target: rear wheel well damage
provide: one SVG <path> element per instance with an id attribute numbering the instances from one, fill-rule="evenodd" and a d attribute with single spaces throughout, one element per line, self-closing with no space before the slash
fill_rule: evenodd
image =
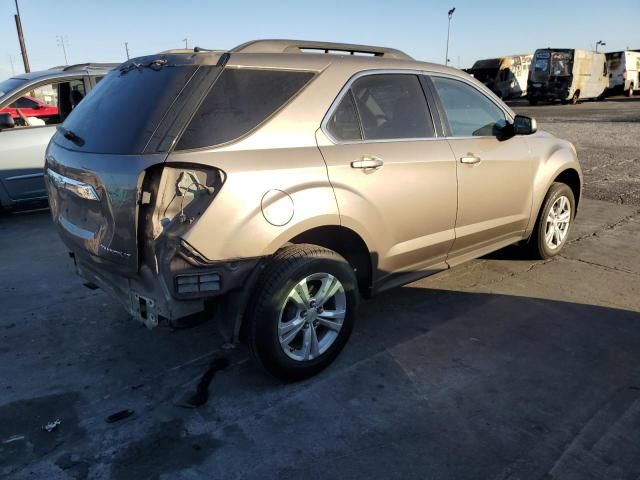
<path id="1" fill-rule="evenodd" d="M 371 295 L 372 274 L 373 270 L 371 254 L 364 240 L 354 231 L 342 226 L 325 226 L 312 229 L 296 236 L 288 242 L 293 244 L 305 243 L 318 245 L 334 251 L 344 257 L 354 270 L 357 278 L 359 290 L 361 295 L 367 298 Z"/>
<path id="2" fill-rule="evenodd" d="M 575 199 L 576 209 L 577 210 L 580 198 L 581 184 L 580 177 L 578 173 L 575 169 L 570 168 L 561 172 L 552 182 L 563 183 L 569 186 L 573 193 Z"/>

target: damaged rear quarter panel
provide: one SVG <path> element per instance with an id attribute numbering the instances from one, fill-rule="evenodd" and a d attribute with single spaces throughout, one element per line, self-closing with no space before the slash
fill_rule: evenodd
<path id="1" fill-rule="evenodd" d="M 172 153 L 167 160 L 167 166 L 179 163 L 210 165 L 224 172 L 225 180 L 220 192 L 195 224 L 182 234 L 182 238 L 208 260 L 222 260 L 259 257 L 272 254 L 290 239 L 306 230 L 320 226 L 341 224 L 334 194 L 328 179 L 325 163 L 315 144 L 307 147 L 251 150 L 234 149 L 230 151 L 225 149 Z M 277 225 L 267 219 L 264 212 L 267 208 L 285 210 L 290 220 L 281 225 Z M 272 195 L 273 190 L 283 192 L 279 195 Z"/>

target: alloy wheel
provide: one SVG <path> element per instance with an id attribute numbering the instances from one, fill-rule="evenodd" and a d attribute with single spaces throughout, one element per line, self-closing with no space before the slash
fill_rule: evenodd
<path id="1" fill-rule="evenodd" d="M 548 213 L 545 225 L 545 241 L 548 248 L 552 250 L 558 249 L 564 242 L 568 234 L 571 217 L 571 204 L 569 200 L 566 196 L 560 196 L 555 200 Z"/>
<path id="2" fill-rule="evenodd" d="M 287 356 L 299 362 L 309 361 L 317 358 L 328 350 L 337 338 L 343 325 L 347 310 L 347 301 L 344 287 L 336 277 L 328 273 L 315 273 L 306 277 L 296 284 L 287 295 L 280 312 L 278 327 L 278 336 L 281 347 Z"/>

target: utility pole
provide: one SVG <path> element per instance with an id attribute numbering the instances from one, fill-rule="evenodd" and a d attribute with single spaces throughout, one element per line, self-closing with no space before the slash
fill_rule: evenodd
<path id="1" fill-rule="evenodd" d="M 600 40 L 596 42 L 595 49 L 596 53 L 598 53 L 598 46 L 604 46 L 607 44 L 601 40 Z"/>
<path id="2" fill-rule="evenodd" d="M 183 40 L 185 43 L 185 49 L 188 49 L 188 38 L 184 38 Z"/>
<path id="3" fill-rule="evenodd" d="M 65 65 L 66 65 L 70 64 L 68 62 L 66 50 L 66 46 L 68 46 L 68 40 L 65 36 L 61 35 L 57 35 L 56 38 L 58 46 L 62 47 L 63 52 L 65 61 Z"/>
<path id="4" fill-rule="evenodd" d="M 124 43 L 126 54 L 127 60 L 131 59 L 130 58 L 130 56 L 128 46 L 128 42 L 126 42 Z"/>
<path id="5" fill-rule="evenodd" d="M 448 54 L 449 48 L 450 28 L 451 20 L 454 13 L 456 9 L 454 7 L 448 11 L 448 20 L 447 39 L 446 48 L 445 61 L 445 65 L 448 65 L 449 61 Z"/>
<path id="6" fill-rule="evenodd" d="M 28 57 L 26 49 L 21 21 L 20 13 L 19 11 L 18 0 L 15 0 L 16 10 L 17 13 L 14 15 L 20 47 L 25 71 L 25 73 L 29 73 L 30 69 Z"/>

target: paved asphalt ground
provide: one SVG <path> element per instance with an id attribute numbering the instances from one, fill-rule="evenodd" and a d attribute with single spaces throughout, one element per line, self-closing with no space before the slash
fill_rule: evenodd
<path id="1" fill-rule="evenodd" d="M 177 333 L 163 328 L 151 332 L 132 321 L 100 291 L 85 290 L 72 272 L 64 248 L 53 231 L 48 212 L 23 213 L 0 218 L 0 477 L 15 479 L 320 479 L 620 479 L 639 480 L 640 471 L 640 206 L 584 199 L 570 242 L 560 257 L 544 263 L 518 259 L 517 251 L 510 248 L 441 274 L 386 293 L 363 304 L 354 335 L 335 365 L 309 381 L 283 386 L 257 370 L 244 348 L 226 351 L 213 323 Z M 582 155 L 601 156 L 599 128 L 608 128 L 616 102 L 531 109 L 546 127 L 567 128 L 582 108 L 596 126 L 592 138 L 578 131 Z M 176 406 L 194 390 L 213 361 L 225 357 L 231 365 L 213 376 L 207 403 L 196 410 Z M 638 155 L 625 147 L 614 124 L 610 139 L 636 160 L 627 164 L 637 169 Z M 133 410 L 131 417 L 109 424 L 106 417 L 122 410 Z M 61 423 L 52 432 L 43 431 L 42 426 L 59 418 Z M 584 192 L 591 197 L 596 183 L 592 180 Z"/>

